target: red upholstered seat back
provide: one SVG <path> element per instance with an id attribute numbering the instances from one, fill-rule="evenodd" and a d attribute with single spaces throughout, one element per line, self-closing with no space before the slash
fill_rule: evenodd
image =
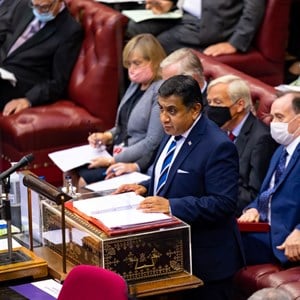
<path id="1" fill-rule="evenodd" d="M 69 11 L 82 23 L 85 33 L 83 44 L 69 83 L 69 96 L 72 101 L 87 109 L 88 112 L 104 121 L 103 123 L 110 126 L 114 126 L 114 118 L 110 118 L 116 112 L 119 87 L 122 79 L 121 58 L 121 54 L 124 30 L 124 24 L 127 20 L 122 14 L 112 14 L 112 9 L 99 3 L 95 4 L 93 0 L 73 0 L 68 3 Z M 110 74 L 118 74 L 113 78 L 107 75 Z"/>
<path id="2" fill-rule="evenodd" d="M 289 15 L 291 0 L 266 0 L 266 9 L 264 18 L 254 41 L 254 47 L 266 58 L 271 61 L 279 63 L 283 61 L 287 44 L 288 33 Z"/>
<path id="3" fill-rule="evenodd" d="M 276 97 L 276 90 L 272 87 L 266 84 L 261 81 L 235 69 L 234 69 L 229 66 L 215 60 L 214 59 L 196 51 L 197 56 L 200 58 L 203 65 L 204 70 L 204 74 L 207 80 L 208 81 L 224 75 L 231 74 L 238 76 L 247 82 L 250 88 L 251 95 L 253 103 L 257 116 L 268 124 L 270 120 L 267 117 L 269 114 L 272 103 Z"/>

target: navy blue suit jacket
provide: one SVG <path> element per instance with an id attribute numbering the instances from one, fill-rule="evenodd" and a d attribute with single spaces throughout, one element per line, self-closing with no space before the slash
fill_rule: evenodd
<path id="1" fill-rule="evenodd" d="M 276 246 L 281 245 L 289 234 L 295 229 L 300 229 L 300 198 L 299 194 L 300 188 L 300 144 L 298 144 L 276 188 L 271 201 L 271 232 L 270 230 L 272 248 L 275 256 L 282 264 L 286 264 L 288 261 L 283 251 L 276 249 Z M 273 155 L 267 174 L 263 182 L 260 193 L 268 189 L 270 181 L 278 163 L 280 155 L 283 150 L 283 146 L 280 146 Z M 246 208 L 254 208 L 258 209 L 258 197 Z"/>
<path id="2" fill-rule="evenodd" d="M 205 281 L 220 280 L 233 275 L 242 264 L 239 233 L 234 216 L 236 206 L 238 187 L 238 156 L 235 146 L 221 130 L 203 115 L 190 132 L 173 163 L 166 183 L 160 195 L 168 199 L 173 215 L 181 219 L 191 225 L 193 273 Z M 155 161 L 154 168 L 157 160 L 169 137 L 168 135 L 162 142 Z M 149 187 L 149 195 L 153 195 L 154 172 Z"/>

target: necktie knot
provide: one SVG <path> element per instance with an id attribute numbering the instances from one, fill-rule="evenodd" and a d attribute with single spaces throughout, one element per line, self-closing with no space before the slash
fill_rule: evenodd
<path id="1" fill-rule="evenodd" d="M 234 141 L 236 137 L 231 130 L 228 134 L 229 139 L 232 141 Z"/>

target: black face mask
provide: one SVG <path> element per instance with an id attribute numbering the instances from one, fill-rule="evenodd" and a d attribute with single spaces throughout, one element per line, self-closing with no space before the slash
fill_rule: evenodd
<path id="1" fill-rule="evenodd" d="M 220 127 L 221 127 L 228 121 L 232 119 L 231 113 L 230 112 L 230 108 L 228 107 L 211 106 L 207 106 L 206 110 L 205 111 L 209 119 L 213 121 Z"/>

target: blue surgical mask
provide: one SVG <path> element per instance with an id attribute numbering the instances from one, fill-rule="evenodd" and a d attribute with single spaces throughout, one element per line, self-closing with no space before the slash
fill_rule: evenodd
<path id="1" fill-rule="evenodd" d="M 50 21 L 54 19 L 55 17 L 52 12 L 42 13 L 40 13 L 37 9 L 33 8 L 33 13 L 38 20 L 42 23 L 45 23 Z"/>

